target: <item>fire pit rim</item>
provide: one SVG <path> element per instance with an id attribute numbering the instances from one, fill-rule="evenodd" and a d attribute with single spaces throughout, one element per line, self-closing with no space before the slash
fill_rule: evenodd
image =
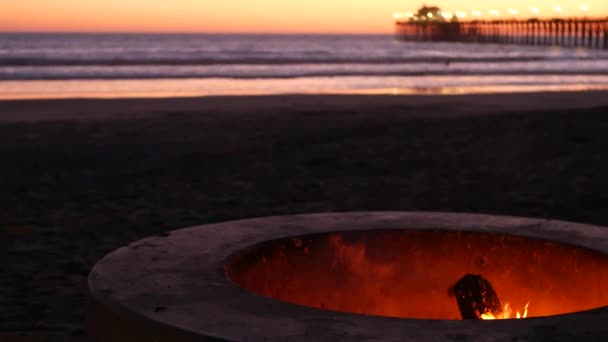
<path id="1" fill-rule="evenodd" d="M 89 313 L 89 330 L 95 332 L 93 320 L 101 307 L 115 315 L 128 317 L 135 323 L 195 338 L 205 336 L 230 340 L 265 338 L 278 340 L 287 337 L 297 340 L 358 340 L 393 339 L 402 341 L 428 339 L 444 340 L 450 336 L 467 336 L 478 341 L 488 336 L 503 336 L 511 338 L 535 336 L 545 327 L 561 333 L 584 338 L 590 331 L 608 335 L 608 329 L 601 323 L 608 320 L 608 307 L 570 314 L 521 320 L 478 322 L 405 319 L 368 316 L 316 309 L 287 303 L 253 294 L 237 285 L 224 274 L 224 262 L 238 252 L 264 242 L 297 236 L 341 231 L 406 229 L 424 229 L 499 233 L 558 242 L 585 248 L 608 255 L 608 228 L 562 221 L 486 215 L 427 212 L 355 212 L 345 213 L 310 214 L 256 218 L 193 227 L 174 231 L 164 236 L 152 237 L 135 242 L 106 256 L 94 267 L 89 276 L 89 290 L 92 303 Z"/>

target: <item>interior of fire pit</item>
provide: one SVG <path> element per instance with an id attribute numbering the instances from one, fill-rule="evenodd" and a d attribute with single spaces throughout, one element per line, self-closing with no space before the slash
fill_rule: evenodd
<path id="1" fill-rule="evenodd" d="M 466 274 L 480 275 L 490 281 L 503 304 L 508 303 L 514 311 L 522 311 L 529 302 L 528 317 L 556 315 L 592 309 L 608 305 L 608 257 L 601 253 L 573 246 L 548 241 L 491 233 L 432 230 L 371 230 L 321 234 L 265 242 L 240 251 L 228 258 L 224 267 L 228 277 L 242 287 L 260 295 L 291 303 L 329 310 L 379 316 L 426 319 L 462 319 L 456 299 L 448 294 L 450 288 Z"/>

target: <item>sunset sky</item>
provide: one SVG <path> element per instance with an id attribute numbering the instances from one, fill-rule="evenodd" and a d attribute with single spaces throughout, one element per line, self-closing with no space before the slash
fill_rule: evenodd
<path id="1" fill-rule="evenodd" d="M 472 0 L 468 1 L 446 0 L 427 1 L 393 0 L 212 0 L 0 0 L 0 31 L 68 31 L 105 32 L 109 31 L 128 32 L 208 32 L 331 33 L 392 33 L 392 12 L 414 11 L 423 3 L 440 6 L 447 12 L 481 10 L 486 14 L 489 9 L 499 9 L 505 14 L 509 7 L 519 9 L 521 16 L 528 16 L 530 7 L 538 8 L 541 16 L 569 15 L 582 16 L 586 13 L 580 9 L 581 3 L 589 8 L 588 16 L 608 16 L 608 0 L 563 1 L 555 0 L 506 1 L 494 0 Z M 557 15 L 554 9 L 556 5 L 562 6 L 563 12 Z"/>

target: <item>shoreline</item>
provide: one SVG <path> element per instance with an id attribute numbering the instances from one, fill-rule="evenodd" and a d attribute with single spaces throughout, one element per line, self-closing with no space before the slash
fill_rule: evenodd
<path id="1" fill-rule="evenodd" d="M 387 95 L 402 96 L 468 95 L 516 93 L 569 92 L 608 91 L 608 74 L 551 74 L 497 75 L 462 75 L 384 76 L 320 76 L 264 78 L 153 78 L 131 79 L 82 79 L 54 80 L 0 80 L 0 101 L 13 100 L 62 99 L 140 99 L 237 96 L 334 95 Z"/>

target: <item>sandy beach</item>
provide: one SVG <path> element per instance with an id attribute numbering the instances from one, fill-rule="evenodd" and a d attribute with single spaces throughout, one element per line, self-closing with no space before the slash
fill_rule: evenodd
<path id="1" fill-rule="evenodd" d="M 86 277 L 91 267 L 107 253 L 134 240 L 183 227 L 234 219 L 298 213 L 370 210 L 413 210 L 484 213 L 560 219 L 608 226 L 608 213 L 604 207 L 608 199 L 608 158 L 601 158 L 608 148 L 608 92 L 573 92 L 569 93 L 500 94 L 448 96 L 308 95 L 211 97 L 203 98 L 88 100 L 0 101 L 0 252 L 0 338 L 24 334 L 29 337 L 54 340 L 84 339 Z"/>

